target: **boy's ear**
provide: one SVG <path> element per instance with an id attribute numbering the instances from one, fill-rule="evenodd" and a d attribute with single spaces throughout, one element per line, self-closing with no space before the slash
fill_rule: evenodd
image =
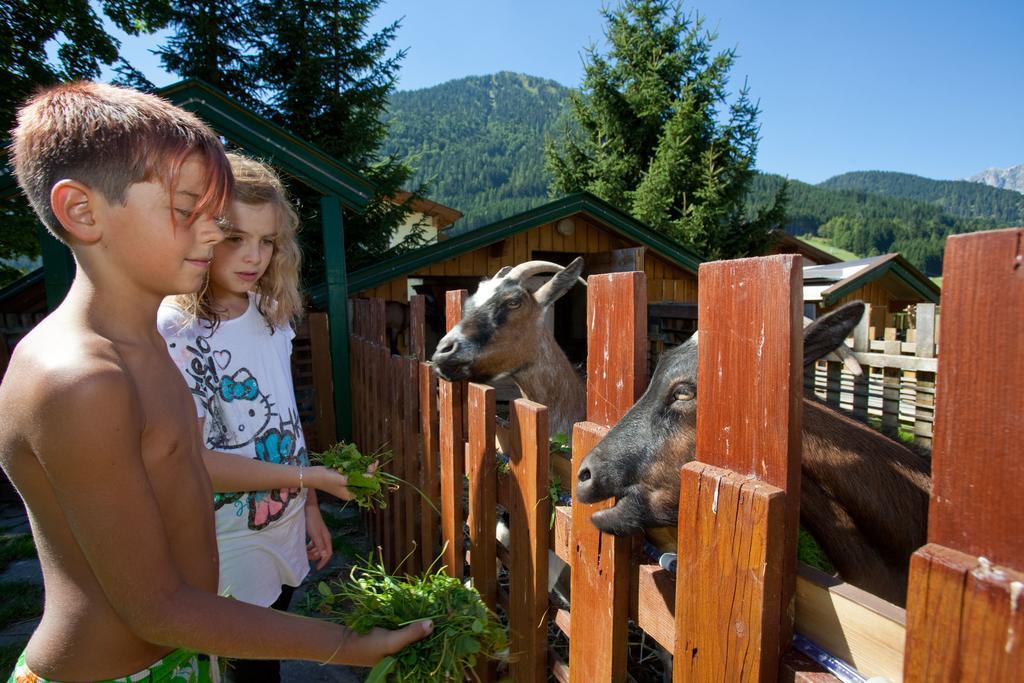
<path id="1" fill-rule="evenodd" d="M 71 237 L 84 243 L 92 243 L 98 241 L 102 233 L 96 214 L 98 197 L 94 191 L 80 182 L 69 179 L 64 179 L 57 182 L 51 189 L 50 200 L 54 215 Z"/>

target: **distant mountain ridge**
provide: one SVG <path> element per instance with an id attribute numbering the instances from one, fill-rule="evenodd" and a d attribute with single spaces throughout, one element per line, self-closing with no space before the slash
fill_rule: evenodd
<path id="1" fill-rule="evenodd" d="M 384 152 L 411 158 L 416 182 L 427 182 L 429 198 L 462 211 L 466 216 L 455 225 L 454 233 L 494 222 L 549 201 L 543 149 L 546 137 L 556 136 L 571 90 L 551 80 L 509 72 L 462 78 L 424 89 L 394 93 L 386 120 L 390 128 Z M 790 180 L 786 229 L 792 234 L 812 234 L 828 238 L 834 245 L 864 256 L 896 250 L 929 275 L 940 275 L 945 238 L 951 234 L 1024 224 L 1024 195 L 974 182 L 935 180 L 903 173 L 867 171 L 842 174 L 817 185 Z M 756 177 L 746 203 L 751 211 L 770 202 L 785 177 L 761 173 Z"/>
<path id="2" fill-rule="evenodd" d="M 906 173 L 870 171 L 844 173 L 819 183 L 819 187 L 833 190 L 846 190 L 861 191 L 885 196 L 898 197 L 920 201 L 937 206 L 953 216 L 964 218 L 991 218 L 999 222 L 1024 224 L 1024 195 L 1018 192 L 969 181 L 934 180 Z M 1024 180 L 1024 166 L 1022 166 L 1022 180 Z"/>
<path id="3" fill-rule="evenodd" d="M 982 183 L 993 187 L 1016 191 L 1024 194 L 1024 164 L 1020 164 L 1006 169 L 992 168 L 987 169 L 967 179 L 971 182 Z"/>

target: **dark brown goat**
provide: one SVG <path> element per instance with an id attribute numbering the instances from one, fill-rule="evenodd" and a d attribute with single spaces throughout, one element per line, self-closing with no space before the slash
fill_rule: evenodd
<path id="1" fill-rule="evenodd" d="M 801 495 L 800 508 L 802 525 L 817 539 L 844 580 L 898 604 L 905 603 L 909 556 L 925 542 L 930 479 L 928 461 L 905 446 L 813 400 L 804 400 Z M 576 496 L 587 504 L 615 496 L 616 506 L 593 514 L 592 521 L 599 529 L 616 534 L 628 534 L 646 528 L 676 525 L 679 499 L 679 472 L 681 465 L 695 458 L 697 337 L 663 355 L 647 391 L 581 464 Z M 812 363 L 838 346 L 863 315 L 863 304 L 856 302 L 814 322 L 805 330 L 804 365 Z"/>

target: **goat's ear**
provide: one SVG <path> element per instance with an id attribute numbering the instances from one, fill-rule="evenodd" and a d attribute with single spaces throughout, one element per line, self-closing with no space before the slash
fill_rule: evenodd
<path id="1" fill-rule="evenodd" d="M 865 308 L 863 301 L 853 301 L 817 319 L 804 329 L 804 366 L 812 363 L 838 348 L 850 334 L 860 321 L 864 314 Z"/>
<path id="2" fill-rule="evenodd" d="M 584 262 L 582 257 L 577 257 L 576 259 L 537 290 L 534 295 L 537 301 L 543 308 L 547 308 L 569 291 L 579 278 L 583 268 Z"/>

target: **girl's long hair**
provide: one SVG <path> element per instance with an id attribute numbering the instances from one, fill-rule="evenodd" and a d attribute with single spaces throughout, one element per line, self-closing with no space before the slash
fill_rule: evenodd
<path id="1" fill-rule="evenodd" d="M 272 331 L 277 328 L 301 320 L 304 309 L 299 287 L 301 252 L 297 239 L 299 218 L 291 204 L 287 191 L 277 174 L 268 166 L 256 160 L 234 153 L 227 153 L 234 179 L 231 200 L 254 206 L 272 204 L 277 212 L 277 233 L 273 254 L 266 270 L 258 281 L 254 290 L 257 295 L 258 309 Z M 175 297 L 175 304 L 184 311 L 188 322 L 201 319 L 216 327 L 221 319 L 213 304 L 208 280 L 200 291 Z M 225 227 L 226 232 L 230 232 L 230 226 Z"/>

